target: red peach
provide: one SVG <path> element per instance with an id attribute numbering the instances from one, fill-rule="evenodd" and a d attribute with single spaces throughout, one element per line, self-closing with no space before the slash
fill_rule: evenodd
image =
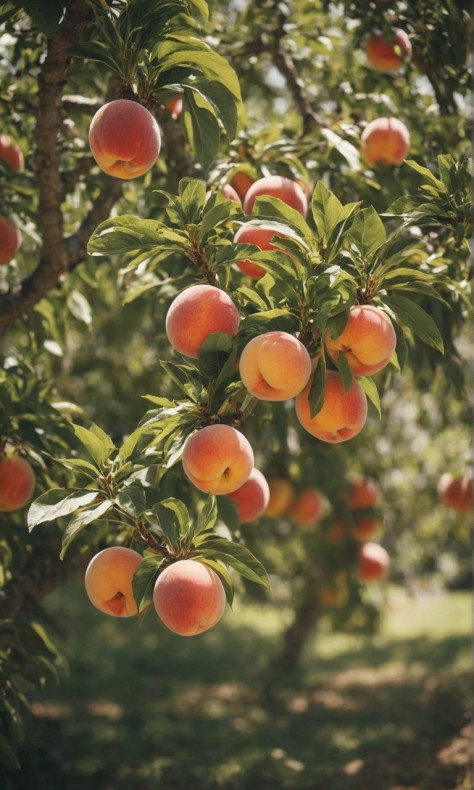
<path id="1" fill-rule="evenodd" d="M 354 375 L 371 375 L 387 365 L 396 347 L 396 335 L 391 320 L 383 310 L 371 305 L 359 305 L 351 308 L 348 321 L 344 329 L 336 338 L 332 337 L 328 329 L 325 334 L 325 344 L 331 358 L 336 362 L 340 351 L 344 354 Z"/>
<path id="2" fill-rule="evenodd" d="M 169 341 L 175 350 L 189 357 L 198 358 L 199 350 L 208 335 L 218 332 L 222 332 L 232 336 L 237 332 L 240 321 L 240 316 L 237 308 L 225 291 L 212 285 L 200 284 L 188 288 L 183 291 L 173 300 L 166 316 L 165 327 Z"/>
<path id="3" fill-rule="evenodd" d="M 249 224 L 241 226 L 236 233 L 234 239 L 234 243 L 242 243 L 253 244 L 261 250 L 267 250 L 278 249 L 277 245 L 270 242 L 272 238 L 280 235 L 272 228 L 259 225 L 260 226 L 256 226 Z M 262 266 L 249 260 L 248 259 L 236 261 L 236 266 L 246 275 L 254 279 L 260 279 L 266 272 Z"/>
<path id="4" fill-rule="evenodd" d="M 251 185 L 246 194 L 243 203 L 243 209 L 245 214 L 251 214 L 256 197 L 267 195 L 281 200 L 304 216 L 306 216 L 308 204 L 306 196 L 300 185 L 295 181 L 288 178 L 276 175 L 260 178 Z"/>
<path id="5" fill-rule="evenodd" d="M 0 462 L 0 511 L 5 512 L 10 512 L 23 508 L 30 500 L 33 494 L 35 483 L 35 474 L 29 462 L 23 458 L 18 456 L 6 456 Z"/>
<path id="6" fill-rule="evenodd" d="M 137 102 L 124 99 L 118 99 L 105 104 L 97 111 L 92 120 L 89 131 L 89 140 L 91 151 L 98 166 L 109 175 L 123 179 L 131 179 L 145 174 L 155 163 L 159 155 L 161 146 L 161 134 L 156 120 L 146 108 Z"/>
<path id="7" fill-rule="evenodd" d="M 10 136 L 5 134 L 0 134 L 0 159 L 5 161 L 14 171 L 21 171 L 24 167 L 24 159 L 23 154 L 19 146 L 13 142 Z"/>
<path id="8" fill-rule="evenodd" d="M 229 184 L 224 184 L 221 189 L 223 196 L 240 204 L 241 200 L 236 190 Z"/>
<path id="9" fill-rule="evenodd" d="M 400 29 L 393 29 L 393 36 L 389 39 L 384 35 L 379 33 L 369 37 L 366 43 L 365 50 L 368 62 L 375 71 L 386 73 L 391 72 L 396 70 L 406 62 L 410 60 L 412 53 L 412 46 L 409 38 L 406 32 Z"/>
<path id="10" fill-rule="evenodd" d="M 313 377 L 309 381 L 305 388 L 296 398 L 295 405 L 297 417 L 304 429 L 317 438 L 327 442 L 337 443 L 350 439 L 360 432 L 366 421 L 368 408 L 365 394 L 359 383 L 354 378 L 348 390 L 345 390 L 343 381 L 340 375 L 334 371 L 327 371 L 325 394 L 322 409 L 311 419 L 309 398 Z"/>
<path id="11" fill-rule="evenodd" d="M 381 545 L 371 542 L 365 542 L 359 548 L 357 563 L 357 574 L 360 580 L 367 581 L 378 579 L 386 575 L 388 571 L 390 563 L 390 559 L 388 553 Z"/>
<path id="12" fill-rule="evenodd" d="M 282 331 L 271 331 L 255 337 L 249 341 L 242 351 L 239 364 L 240 375 L 243 383 L 249 392 L 254 396 L 262 400 L 273 401 L 283 401 L 295 397 L 305 387 L 311 374 L 311 359 L 306 348 L 297 338 L 290 334 Z"/>
<path id="13" fill-rule="evenodd" d="M 453 509 L 458 512 L 462 513 L 471 511 L 473 506 L 473 482 L 471 470 L 467 470 L 463 476 L 454 476 L 449 473 L 444 473 L 441 477 L 438 484 L 438 491 L 441 501 L 445 506 Z"/>
<path id="14" fill-rule="evenodd" d="M 301 526 L 308 526 L 316 524 L 323 516 L 327 509 L 327 501 L 324 495 L 317 488 L 311 487 L 303 490 L 297 497 L 292 504 L 289 511 L 289 518 Z"/>
<path id="15" fill-rule="evenodd" d="M 174 119 L 176 119 L 180 117 L 182 113 L 183 105 L 183 100 L 181 96 L 175 96 L 166 101 L 166 106 L 169 111 Z"/>
<path id="16" fill-rule="evenodd" d="M 259 518 L 266 510 L 270 496 L 270 491 L 268 483 L 262 472 L 254 467 L 245 483 L 240 487 L 228 495 L 232 499 L 237 503 L 237 511 L 240 523 L 249 523 Z"/>
<path id="17" fill-rule="evenodd" d="M 382 523 L 381 519 L 371 516 L 366 516 L 357 520 L 351 529 L 351 533 L 354 539 L 358 541 L 364 541 L 374 537 L 380 533 L 382 529 Z"/>
<path id="18" fill-rule="evenodd" d="M 183 449 L 182 460 L 183 469 L 187 477 L 199 490 L 213 494 L 229 494 L 243 485 L 249 477 L 254 465 L 254 458 L 252 449 L 250 444 L 244 435 L 231 426 L 223 424 L 213 424 L 200 429 L 188 438 Z"/>
<path id="19" fill-rule="evenodd" d="M 268 481 L 270 497 L 265 513 L 269 517 L 278 517 L 287 513 L 295 496 L 295 490 L 293 485 L 288 479 L 281 477 L 271 477 Z"/>
<path id="20" fill-rule="evenodd" d="M 362 157 L 370 167 L 380 162 L 388 166 L 401 164 L 408 154 L 410 141 L 410 135 L 406 125 L 396 118 L 381 117 L 374 120 L 367 125 L 362 134 L 360 152 Z"/>
<path id="21" fill-rule="evenodd" d="M 141 555 L 126 547 L 117 546 L 104 549 L 95 555 L 88 565 L 85 576 L 85 587 L 87 595 L 94 606 L 103 612 L 116 617 L 129 617 L 137 614 L 137 606 L 133 594 L 132 582 L 134 574 L 142 560 Z"/>
<path id="22" fill-rule="evenodd" d="M 350 488 L 348 496 L 348 504 L 351 509 L 359 509 L 373 506 L 377 502 L 379 495 L 379 491 L 377 483 L 371 478 L 365 478 L 359 475 L 354 475 L 350 482 Z"/>
<path id="23" fill-rule="evenodd" d="M 0 216 L 0 265 L 8 264 L 16 255 L 21 245 L 22 237 L 19 229 L 9 220 L 6 217 Z"/>
<path id="24" fill-rule="evenodd" d="M 250 175 L 243 170 L 236 170 L 232 175 L 229 182 L 230 186 L 235 190 L 239 197 L 241 201 L 245 198 L 245 196 L 250 187 L 255 181 Z"/>
<path id="25" fill-rule="evenodd" d="M 189 559 L 174 562 L 162 571 L 159 575 L 154 588 L 153 601 L 157 614 L 166 626 L 173 632 L 183 636 L 192 636 L 203 632 L 214 626 L 224 615 L 226 599 L 223 586 L 216 572 L 205 564 Z"/>

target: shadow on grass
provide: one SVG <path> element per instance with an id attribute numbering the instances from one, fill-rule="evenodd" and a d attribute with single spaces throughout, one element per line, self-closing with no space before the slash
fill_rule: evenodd
<path id="1" fill-rule="evenodd" d="M 443 759 L 465 722 L 468 678 L 450 673 L 453 655 L 466 649 L 466 640 L 456 636 L 441 644 L 427 640 L 403 640 L 380 646 L 366 645 L 359 655 L 343 651 L 329 662 L 306 656 L 302 672 L 280 680 L 270 700 L 260 694 L 259 677 L 276 650 L 278 634 L 266 635 L 249 627 L 234 627 L 225 621 L 216 629 L 190 640 L 169 633 L 150 615 L 140 627 L 135 620 L 116 621 L 83 607 L 72 589 L 69 595 L 63 591 L 51 611 L 67 606 L 70 620 L 65 648 L 70 658 L 71 674 L 57 688 L 49 686 L 36 695 L 26 746 L 20 758 L 24 768 L 14 779 L 15 790 L 130 790 L 217 790 L 287 790 L 388 790 L 405 787 L 420 790 L 453 790 L 466 772 L 466 748 L 460 748 L 456 760 Z"/>

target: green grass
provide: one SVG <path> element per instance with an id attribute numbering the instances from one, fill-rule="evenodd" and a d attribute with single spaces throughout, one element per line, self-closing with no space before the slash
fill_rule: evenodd
<path id="1" fill-rule="evenodd" d="M 324 624 L 309 639 L 298 671 L 279 683 L 270 699 L 261 693 L 260 675 L 278 647 L 287 614 L 268 607 L 238 604 L 216 628 L 196 638 L 180 638 L 165 630 L 150 611 L 141 627 L 136 620 L 114 620 L 91 608 L 80 586 L 70 584 L 50 597 L 47 610 L 65 630 L 62 641 L 70 663 L 69 675 L 57 686 L 48 686 L 36 695 L 21 761 L 24 768 L 14 778 L 14 790 L 153 790 L 256 790 L 453 790 L 468 787 L 469 741 L 466 728 L 470 689 L 471 605 L 466 592 L 412 599 L 397 590 L 391 591 L 389 608 L 381 630 L 375 637 L 330 633 Z"/>

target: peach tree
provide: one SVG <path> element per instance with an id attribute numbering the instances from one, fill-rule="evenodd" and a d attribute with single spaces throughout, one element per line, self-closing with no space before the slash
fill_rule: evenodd
<path id="1" fill-rule="evenodd" d="M 382 517 L 391 525 L 402 506 L 382 493 L 393 455 L 403 467 L 403 426 L 439 436 L 449 423 L 428 418 L 423 402 L 436 395 L 436 409 L 462 424 L 466 418 L 466 328 L 469 318 L 469 142 L 465 121 L 468 4 L 399 3 L 397 12 L 378 3 L 274 2 L 231 4 L 198 0 L 77 0 L 35 3 L 9 0 L 0 11 L 2 132 L 0 150 L 1 215 L 16 232 L 15 250 L 0 224 L 0 452 L 2 461 L 20 457 L 34 470 L 36 485 L 33 502 L 1 511 L 0 670 L 3 683 L 0 752 L 5 777 L 16 765 L 15 750 L 22 738 L 23 687 L 56 673 L 61 661 L 42 623 L 39 601 L 106 548 L 126 547 L 142 557 L 131 575 L 132 609 L 143 618 L 166 571 L 191 560 L 209 569 L 231 605 L 235 591 L 272 601 L 271 579 L 278 580 L 276 600 L 295 611 L 276 667 L 293 667 L 310 629 L 321 613 L 330 613 L 335 627 L 368 627 L 376 623 L 379 608 L 365 581 L 375 572 L 365 554 L 368 542 L 384 543 L 392 559 L 394 578 L 404 581 L 404 528 L 381 531 Z M 137 178 L 112 178 L 89 142 L 90 123 L 102 107 L 115 103 L 145 109 L 160 132 L 161 149 Z M 215 486 L 215 476 L 229 477 L 228 439 L 198 450 L 198 471 L 186 461 L 190 441 L 221 425 L 248 444 L 248 469 L 233 487 Z M 403 28 L 412 42 L 412 57 L 391 73 L 379 73 L 367 62 L 363 43 L 375 28 L 389 38 L 394 27 Z M 410 136 L 402 164 L 388 164 L 383 149 L 367 161 L 361 139 L 369 123 L 385 117 L 400 119 Z M 229 327 L 214 320 L 214 308 L 202 297 L 190 300 L 170 331 L 174 301 L 198 286 L 229 300 L 236 321 Z M 126 159 L 136 131 L 126 114 L 115 120 L 111 134 L 114 157 Z M 243 489 L 253 468 L 261 475 L 259 508 L 248 518 L 243 511 L 255 494 Z M 464 432 L 456 452 L 444 453 L 462 472 L 469 461 Z M 355 490 L 369 478 L 378 478 L 378 495 L 356 501 Z M 360 318 L 373 314 L 381 327 L 370 345 Z M 425 555 L 434 556 L 435 536 L 427 530 Z M 110 613 L 120 613 L 124 590 L 119 587 Z M 394 408 L 408 398 L 416 418 Z M 285 484 L 291 495 L 281 508 L 275 501 Z M 443 463 L 439 450 L 428 501 Z M 204 484 L 199 476 L 207 460 L 212 471 Z M 453 554 L 463 550 L 449 531 Z M 180 333 L 195 347 L 175 342 Z M 225 459 L 217 474 L 212 463 Z"/>

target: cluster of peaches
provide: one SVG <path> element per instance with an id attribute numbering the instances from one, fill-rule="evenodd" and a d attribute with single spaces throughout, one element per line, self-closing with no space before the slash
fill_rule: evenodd
<path id="1" fill-rule="evenodd" d="M 12 220 L 5 216 L 0 214 L 0 266 L 9 263 L 16 255 L 20 247 L 22 239 L 20 230 Z M 0 134 L 0 160 L 4 161 L 13 171 L 20 172 L 24 167 L 24 159 L 23 154 L 19 146 L 13 142 L 9 135 L 4 134 Z"/>

